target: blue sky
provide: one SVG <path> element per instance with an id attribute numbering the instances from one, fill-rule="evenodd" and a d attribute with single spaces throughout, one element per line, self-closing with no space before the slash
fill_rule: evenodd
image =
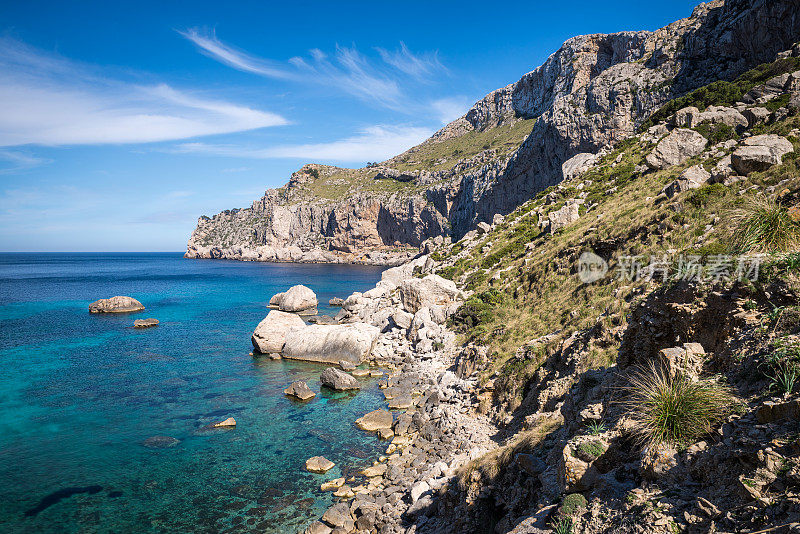
<path id="1" fill-rule="evenodd" d="M 474 101 L 538 66 L 568 38 L 580 34 L 657 28 L 690 14 L 695 1 L 642 2 L 635 0 L 548 2 L 234 2 L 43 2 L 33 0 L 0 3 L 0 251 L 181 251 L 199 216 L 248 205 L 268 188 L 281 186 L 305 162 L 319 162 L 351 167 L 388 158 L 421 141 L 445 123 L 463 114 Z"/>

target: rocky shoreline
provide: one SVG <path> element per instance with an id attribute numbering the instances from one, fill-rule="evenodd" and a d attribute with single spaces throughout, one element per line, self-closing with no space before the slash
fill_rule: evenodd
<path id="1" fill-rule="evenodd" d="M 423 524 L 434 503 L 434 493 L 451 483 L 458 469 L 497 446 L 492 437 L 498 430 L 487 418 L 476 412 L 476 381 L 459 378 L 453 371 L 459 350 L 455 335 L 445 327 L 446 320 L 463 302 L 465 295 L 450 281 L 429 273 L 436 264 L 426 254 L 402 265 L 386 270 L 374 289 L 361 293 L 355 293 L 344 300 L 335 325 L 310 325 L 283 332 L 283 343 L 272 340 L 272 347 L 279 345 L 283 358 L 296 351 L 292 337 L 302 337 L 303 330 L 317 328 L 372 328 L 380 332 L 372 339 L 371 350 L 358 362 L 344 357 L 340 363 L 341 370 L 330 366 L 322 374 L 369 375 L 368 370 L 355 368 L 360 362 L 370 367 L 373 376 L 386 374 L 379 384 L 388 408 L 367 414 L 354 423 L 362 431 L 373 432 L 388 445 L 385 454 L 357 476 L 346 480 L 320 480 L 322 489 L 332 491 L 337 503 L 303 532 L 310 534 L 362 531 L 389 533 L 407 531 L 407 523 Z M 264 346 L 265 320 L 254 333 L 254 346 Z M 296 390 L 306 390 L 305 384 L 292 384 L 285 392 L 297 396 Z M 333 389 L 340 388 L 334 376 L 322 382 Z M 332 353 L 326 361 L 333 364 L 337 356 Z M 314 393 L 309 391 L 304 395 L 310 399 Z"/>
<path id="2" fill-rule="evenodd" d="M 390 267 L 402 265 L 414 257 L 417 253 L 417 249 L 385 250 L 372 250 L 361 253 L 354 253 L 316 248 L 308 250 L 303 250 L 299 247 L 293 246 L 278 248 L 267 246 L 250 247 L 246 246 L 221 247 L 215 246 L 203 246 L 190 242 L 184 255 L 185 258 L 200 259 L 224 259 L 240 261 L 254 261 L 276 263 L 315 263 L 369 265 Z"/>

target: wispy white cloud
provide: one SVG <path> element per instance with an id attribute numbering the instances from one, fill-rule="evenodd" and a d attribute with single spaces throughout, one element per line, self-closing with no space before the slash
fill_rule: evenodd
<path id="1" fill-rule="evenodd" d="M 418 109 L 419 105 L 413 105 L 401 85 L 405 78 L 411 77 L 418 81 L 428 81 L 435 73 L 446 71 L 435 52 L 413 54 L 403 42 L 395 52 L 377 48 L 381 60 L 372 60 L 354 47 L 337 46 L 331 56 L 318 49 L 310 49 L 308 57 L 292 57 L 286 63 L 257 57 L 229 45 L 218 39 L 215 32 L 194 28 L 179 33 L 199 47 L 202 53 L 233 68 L 270 78 L 287 80 L 333 88 L 362 99 L 393 109 Z"/>
<path id="2" fill-rule="evenodd" d="M 381 48 L 376 48 L 384 62 L 407 74 L 412 76 L 420 80 L 426 80 L 438 71 L 445 72 L 446 70 L 443 64 L 439 61 L 437 52 L 427 52 L 420 54 L 415 54 L 409 50 L 407 46 L 401 40 L 399 49 L 391 51 Z"/>
<path id="3" fill-rule="evenodd" d="M 197 142 L 180 144 L 171 150 L 180 153 L 202 154 L 243 158 L 270 159 L 284 158 L 323 161 L 361 162 L 366 161 L 382 161 L 402 152 L 426 139 L 433 133 L 431 129 L 416 127 L 404 127 L 377 125 L 363 129 L 356 135 L 332 142 L 289 145 L 283 145 L 265 148 L 258 148 L 226 144 L 212 144 Z"/>
<path id="4" fill-rule="evenodd" d="M 13 150 L 0 149 L 0 175 L 16 173 L 36 167 L 50 162 L 50 160 L 33 156 L 25 152 Z"/>
<path id="5" fill-rule="evenodd" d="M 56 145 L 124 143 L 139 143 L 186 139 L 206 135 L 238 132 L 288 123 L 284 118 L 276 114 L 176 89 L 165 84 L 144 85 L 104 76 L 95 67 L 83 65 L 55 55 L 41 52 L 13 39 L 0 37 L 0 146 L 31 144 Z"/>
<path id="6" fill-rule="evenodd" d="M 216 36 L 215 32 L 202 31 L 197 28 L 192 28 L 185 31 L 178 31 L 178 33 L 198 46 L 203 54 L 238 70 L 276 78 L 293 78 L 292 74 L 287 71 L 280 64 L 252 56 L 244 51 L 238 50 L 220 41 Z"/>

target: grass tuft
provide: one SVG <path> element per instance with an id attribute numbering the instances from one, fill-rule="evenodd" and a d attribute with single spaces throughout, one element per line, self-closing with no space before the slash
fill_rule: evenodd
<path id="1" fill-rule="evenodd" d="M 800 226 L 787 208 L 776 202 L 763 197 L 758 197 L 745 206 L 736 211 L 733 216 L 736 229 L 734 240 L 737 249 L 742 252 L 787 252 L 796 250 L 800 241 Z"/>
<path id="2" fill-rule="evenodd" d="M 788 394 L 793 392 L 800 376 L 800 369 L 794 361 L 782 360 L 775 364 L 772 372 L 766 375 L 770 382 L 770 387 L 782 394 Z"/>
<path id="3" fill-rule="evenodd" d="M 554 534 L 572 534 L 573 528 L 572 519 L 568 517 L 561 517 L 551 525 L 552 530 Z"/>
<path id="4" fill-rule="evenodd" d="M 590 435 L 597 436 L 601 434 L 607 430 L 605 423 L 601 421 L 590 421 L 586 426 L 588 431 Z"/>
<path id="5" fill-rule="evenodd" d="M 634 424 L 633 429 L 643 444 L 652 447 L 662 444 L 682 447 L 692 443 L 712 430 L 714 426 L 730 414 L 738 400 L 729 388 L 715 382 L 702 380 L 694 381 L 682 374 L 672 378 L 664 370 L 652 364 L 635 371 L 629 379 L 629 384 L 626 389 L 628 394 L 625 403 L 629 410 Z"/>

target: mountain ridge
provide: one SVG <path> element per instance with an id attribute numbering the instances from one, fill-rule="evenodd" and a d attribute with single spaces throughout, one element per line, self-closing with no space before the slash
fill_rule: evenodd
<path id="1" fill-rule="evenodd" d="M 717 0 L 696 6 L 691 16 L 654 31 L 633 31 L 579 36 L 569 39 L 540 66 L 513 83 L 489 93 L 462 116 L 436 132 L 430 139 L 376 166 L 350 169 L 310 164 L 293 173 L 286 187 L 269 190 L 248 208 L 224 211 L 212 217 L 201 217 L 187 244 L 186 257 L 238 259 L 242 260 L 398 264 L 415 255 L 425 240 L 439 236 L 459 238 L 482 221 L 491 221 L 495 214 L 507 214 L 532 196 L 564 179 L 564 163 L 579 154 L 593 154 L 630 136 L 666 102 L 713 81 L 732 78 L 791 46 L 800 31 L 796 2 L 789 0 L 767 1 Z"/>

